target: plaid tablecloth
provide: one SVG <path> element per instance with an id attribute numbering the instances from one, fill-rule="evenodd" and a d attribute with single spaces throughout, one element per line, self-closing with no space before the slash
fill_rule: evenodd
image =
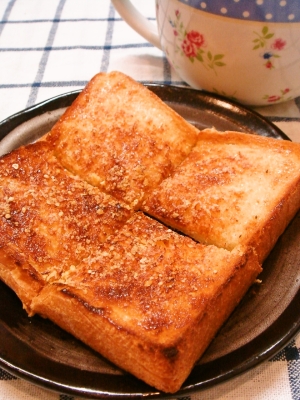
<path id="1" fill-rule="evenodd" d="M 144 83 L 160 83 L 178 85 L 184 85 L 170 67 L 161 51 L 148 43 L 121 20 L 108 0 L 0 0 L 0 121 L 32 105 L 60 94 L 81 88 L 99 71 L 119 70 Z M 300 400 L 300 361 L 299 357 L 300 335 L 283 350 L 277 356 L 239 377 L 210 389 L 192 396 L 193 400 L 253 399 L 258 400 L 288 399 Z M 76 399 L 71 396 L 49 392 L 23 380 L 14 377 L 0 369 L 0 400 L 9 399 L 27 400 L 40 399 L 50 400 Z M 300 142 L 300 98 L 280 105 L 274 104 L 257 110 L 277 124 L 291 139 Z M 134 0 L 135 3 L 149 19 L 155 21 L 155 13 L 154 0 Z"/>

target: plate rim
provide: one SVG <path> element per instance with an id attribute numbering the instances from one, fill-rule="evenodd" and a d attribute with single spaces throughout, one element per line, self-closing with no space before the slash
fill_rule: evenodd
<path id="1" fill-rule="evenodd" d="M 198 101 L 207 102 L 211 107 L 213 106 L 223 110 L 226 116 L 232 117 L 236 117 L 241 114 L 244 117 L 251 117 L 260 124 L 271 129 L 276 136 L 290 141 L 290 138 L 276 125 L 269 119 L 249 107 L 229 98 L 203 90 L 197 90 L 192 88 L 153 83 L 142 84 L 158 95 L 160 90 L 165 92 L 169 90 L 172 95 L 175 91 L 177 94 L 192 95 L 192 100 L 196 97 Z M 60 108 L 67 106 L 70 98 L 74 100 L 83 89 L 77 89 L 75 90 L 66 92 L 52 97 L 12 114 L 0 122 L 0 141 L 11 131 L 22 123 L 30 119 L 40 115 L 44 112 L 51 111 L 58 109 L 54 106 L 58 103 L 62 104 Z"/>

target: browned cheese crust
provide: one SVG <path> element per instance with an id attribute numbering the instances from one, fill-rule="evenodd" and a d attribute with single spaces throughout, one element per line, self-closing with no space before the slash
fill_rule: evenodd
<path id="1" fill-rule="evenodd" d="M 136 208 L 146 193 L 172 172 L 174 166 L 178 165 L 189 152 L 196 140 L 199 131 L 187 122 L 164 103 L 153 93 L 140 84 L 120 72 L 112 72 L 108 74 L 100 73 L 93 78 L 51 131 L 49 139 L 55 143 L 56 147 L 55 153 L 62 164 L 68 169 L 93 185 L 101 187 L 107 192 Z"/>
<path id="2" fill-rule="evenodd" d="M 128 206 L 102 193 L 96 188 L 73 176 L 60 165 L 52 154 L 51 146 L 45 142 L 38 143 L 21 148 L 5 156 L 0 159 L 0 264 L 0 277 L 15 290 L 29 312 L 31 299 L 47 281 L 51 281 L 57 279 L 63 271 L 77 264 L 110 235 L 120 228 L 131 214 Z"/>
<path id="3" fill-rule="evenodd" d="M 239 245 L 253 246 L 262 262 L 299 208 L 300 200 L 300 144 L 236 132 L 217 132 L 213 130 L 204 130 L 200 135 L 196 146 L 182 164 L 178 167 L 173 175 L 162 182 L 160 186 L 153 190 L 142 206 L 143 210 L 167 224 L 202 242 L 231 250 Z"/>
<path id="4" fill-rule="evenodd" d="M 174 392 L 178 390 L 196 362 L 220 327 L 252 283 L 261 269 L 256 259 L 251 252 L 237 250 L 231 252 L 211 246 L 201 245 L 188 238 L 178 234 L 138 212 L 124 226 L 115 237 L 100 246 L 98 251 L 87 258 L 75 269 L 67 271 L 56 284 L 48 286 L 34 299 L 32 307 L 35 312 L 43 314 L 85 342 L 118 365 L 159 389 L 168 392 Z"/>

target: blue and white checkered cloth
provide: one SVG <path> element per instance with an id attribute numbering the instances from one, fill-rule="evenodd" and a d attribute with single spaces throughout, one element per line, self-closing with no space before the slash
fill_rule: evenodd
<path id="1" fill-rule="evenodd" d="M 180 85 L 185 85 L 170 67 L 161 51 L 148 43 L 125 23 L 115 11 L 109 0 L 0 0 L 0 120 L 37 103 L 63 93 L 82 88 L 99 71 L 119 70 L 144 83 L 158 83 Z M 194 400 L 253 400 L 300 400 L 300 335 L 283 350 L 277 356 L 240 376 L 210 389 L 186 398 Z M 50 392 L 24 380 L 14 377 L 0 369 L 0 400 L 14 399 L 19 400 L 70 400 L 76 397 Z M 286 103 L 258 109 L 258 111 L 271 119 L 293 140 L 300 142 L 300 98 Z M 154 0 L 133 0 L 134 4 L 141 9 L 144 15 L 155 23 L 155 7 Z"/>

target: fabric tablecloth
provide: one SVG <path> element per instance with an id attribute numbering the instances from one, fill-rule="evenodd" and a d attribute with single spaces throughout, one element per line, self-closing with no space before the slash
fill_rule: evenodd
<path id="1" fill-rule="evenodd" d="M 37 103 L 63 93 L 82 88 L 97 72 L 117 70 L 124 72 L 142 83 L 159 83 L 171 85 L 185 85 L 170 67 L 162 52 L 150 44 L 130 28 L 117 14 L 109 0 L 0 0 L 0 120 L 4 120 L 11 115 Z M 300 400 L 300 360 L 299 356 L 300 336 L 298 335 L 291 343 L 274 358 L 261 364 L 243 375 L 210 389 L 184 398 L 212 400 L 239 399 L 271 400 L 275 399 L 290 400 Z M 69 400 L 76 398 L 69 395 L 50 392 L 22 379 L 16 378 L 0 369 L 0 400 L 9 399 L 27 400 L 40 399 L 50 400 L 54 399 Z M 300 98 L 281 104 L 273 104 L 256 110 L 279 126 L 292 140 L 300 142 Z M 146 17 L 155 22 L 155 7 L 154 0 L 134 0 L 133 3 L 143 12 Z"/>

